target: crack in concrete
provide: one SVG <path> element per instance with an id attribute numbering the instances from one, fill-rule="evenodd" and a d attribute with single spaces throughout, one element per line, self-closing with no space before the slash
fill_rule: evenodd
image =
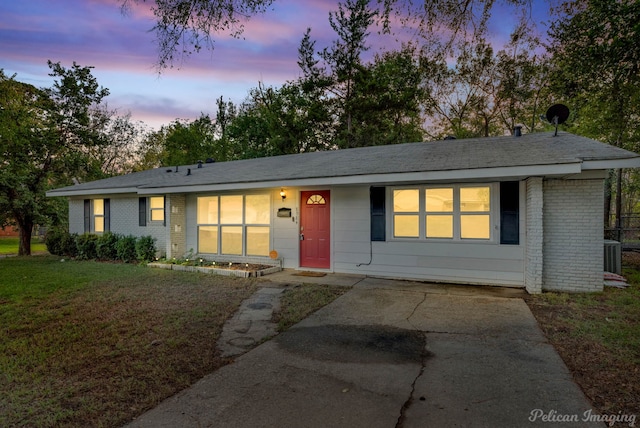
<path id="1" fill-rule="evenodd" d="M 427 339 L 427 332 L 422 332 L 424 340 L 424 344 L 421 355 L 421 365 L 420 370 L 414 379 L 411 385 L 411 390 L 407 399 L 403 404 L 400 410 L 400 414 L 395 425 L 396 428 L 403 428 L 406 413 L 413 403 L 414 399 L 415 387 L 418 380 L 424 373 L 426 366 L 427 359 L 434 355 L 426 349 Z M 419 306 L 425 302 L 427 298 L 427 293 L 423 293 L 423 298 L 414 308 L 410 315 L 405 319 L 415 330 L 419 330 L 416 326 L 412 324 L 410 320 L 414 315 Z"/>

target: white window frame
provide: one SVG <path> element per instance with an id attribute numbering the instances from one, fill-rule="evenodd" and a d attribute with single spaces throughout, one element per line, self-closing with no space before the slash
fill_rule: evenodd
<path id="1" fill-rule="evenodd" d="M 149 196 L 148 199 L 148 205 L 149 209 L 148 210 L 149 222 L 159 224 L 165 222 L 166 213 L 165 208 L 166 201 L 164 196 Z M 152 203 L 152 199 L 162 199 L 162 208 L 153 208 Z M 153 212 L 158 211 L 162 212 L 163 216 L 162 220 L 153 220 Z"/>
<path id="2" fill-rule="evenodd" d="M 411 186 L 402 186 L 388 187 L 387 200 L 391 202 L 387 204 L 387 234 L 391 241 L 410 242 L 438 242 L 461 243 L 489 243 L 494 244 L 498 242 L 499 220 L 500 215 L 499 206 L 499 186 L 495 183 L 478 182 L 480 183 L 447 183 Z M 489 187 L 490 191 L 490 210 L 485 213 L 489 215 L 489 239 L 479 238 L 461 238 L 461 215 L 475 215 L 486 214 L 482 212 L 465 212 L 460 210 L 460 188 Z M 453 238 L 426 238 L 426 189 L 453 188 L 453 194 L 453 234 Z M 419 232 L 418 237 L 395 237 L 394 232 L 395 214 L 403 214 L 402 212 L 394 213 L 394 190 L 403 190 L 406 189 L 419 189 Z M 436 215 L 441 213 L 436 211 Z"/>
<path id="3" fill-rule="evenodd" d="M 103 234 L 105 231 L 105 207 L 104 198 L 91 199 L 91 227 L 92 233 L 97 234 Z M 102 214 L 96 214 L 96 202 L 101 200 L 102 206 Z M 99 218 L 103 219 L 102 220 L 102 230 L 99 232 L 96 228 L 97 221 L 95 220 Z"/>
<path id="4" fill-rule="evenodd" d="M 200 197 L 217 197 L 217 223 L 199 223 L 196 216 L 197 235 L 196 236 L 198 252 L 201 254 L 236 257 L 267 257 L 269 253 L 263 255 L 249 254 L 247 252 L 248 247 L 247 242 L 248 237 L 247 228 L 254 227 L 264 227 L 268 228 L 269 236 L 269 247 L 271 247 L 272 235 L 272 229 L 271 224 L 273 220 L 273 206 L 272 195 L 269 193 L 257 193 L 239 194 L 236 193 L 232 194 L 214 194 L 198 195 L 196 198 L 196 213 L 198 209 L 198 201 Z M 246 200 L 248 196 L 267 196 L 269 199 L 269 223 L 247 223 L 247 217 Z M 242 196 L 242 218 L 240 223 L 223 223 L 221 220 L 221 210 L 222 198 L 226 196 Z M 222 231 L 224 227 L 241 227 L 242 231 L 242 249 L 241 254 L 231 254 L 222 252 Z M 217 253 L 200 253 L 200 234 L 199 230 L 201 226 L 217 227 Z"/>

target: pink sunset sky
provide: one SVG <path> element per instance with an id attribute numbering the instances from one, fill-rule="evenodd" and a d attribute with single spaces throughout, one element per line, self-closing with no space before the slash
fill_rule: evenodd
<path id="1" fill-rule="evenodd" d="M 249 90 L 262 82 L 268 86 L 279 86 L 298 77 L 297 49 L 307 27 L 311 27 L 318 50 L 329 45 L 335 36 L 328 23 L 328 12 L 337 9 L 338 0 L 276 0 L 268 12 L 253 18 L 246 25 L 242 39 L 234 39 L 225 35 L 217 35 L 214 51 L 203 50 L 159 74 L 154 66 L 157 59 L 155 35 L 151 30 L 154 22 L 147 2 L 133 8 L 129 14 L 122 15 L 119 0 L 23 0 L 0 2 L 0 66 L 7 75 L 17 74 L 16 79 L 40 87 L 50 87 L 52 82 L 46 60 L 60 63 L 67 68 L 75 62 L 83 66 L 95 66 L 93 73 L 101 86 L 109 89 L 108 106 L 122 114 L 130 112 L 133 120 L 144 122 L 148 127 L 157 128 L 176 119 L 196 119 L 202 112 L 215 117 L 215 100 L 220 97 L 238 104 L 245 98 Z M 506 40 L 516 20 L 510 15 L 514 12 L 505 6 L 494 11 L 491 28 L 491 36 L 498 48 Z M 532 17 L 537 22 L 548 19 L 548 0 L 533 0 Z M 371 45 L 393 44 L 389 38 L 384 41 L 375 36 L 376 29 L 372 29 Z"/>

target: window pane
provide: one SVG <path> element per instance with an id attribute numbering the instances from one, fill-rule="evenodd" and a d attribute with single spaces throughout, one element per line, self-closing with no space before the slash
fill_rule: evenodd
<path id="1" fill-rule="evenodd" d="M 94 219 L 94 232 L 99 233 L 104 232 L 104 217 L 100 216 L 96 216 Z"/>
<path id="2" fill-rule="evenodd" d="M 242 255 L 242 226 L 227 226 L 221 228 L 221 236 L 222 240 L 221 247 L 223 254 L 238 255 Z"/>
<path id="3" fill-rule="evenodd" d="M 150 197 L 150 208 L 153 209 L 164 209 L 164 197 Z"/>
<path id="4" fill-rule="evenodd" d="M 218 196 L 212 196 L 210 197 L 198 197 L 197 202 L 197 224 L 218 224 Z"/>
<path id="5" fill-rule="evenodd" d="M 218 226 L 200 226 L 198 229 L 198 253 L 209 253 L 214 254 L 218 253 Z"/>
<path id="6" fill-rule="evenodd" d="M 242 213 L 243 198 L 241 195 L 233 196 L 220 196 L 220 224 L 242 224 Z"/>
<path id="7" fill-rule="evenodd" d="M 435 188 L 433 189 L 426 189 L 425 196 L 426 194 L 426 211 L 431 212 L 453 212 L 453 188 Z"/>
<path id="8" fill-rule="evenodd" d="M 394 190 L 393 196 L 394 202 L 394 212 L 419 212 L 419 189 L 402 189 L 400 190 Z"/>
<path id="9" fill-rule="evenodd" d="M 468 239 L 490 239 L 490 215 L 461 215 L 460 222 L 461 220 L 461 238 Z"/>
<path id="10" fill-rule="evenodd" d="M 164 221 L 164 209 L 152 209 L 151 212 L 151 221 Z"/>
<path id="11" fill-rule="evenodd" d="M 419 216 L 415 215 L 394 215 L 394 237 L 419 237 Z"/>
<path id="12" fill-rule="evenodd" d="M 426 234 L 427 238 L 453 238 L 453 215 L 426 215 Z"/>
<path id="13" fill-rule="evenodd" d="M 270 245 L 269 238 L 269 227 L 256 227 L 248 226 L 247 229 L 247 248 L 246 255 L 269 256 L 269 249 Z"/>
<path id="14" fill-rule="evenodd" d="M 460 188 L 460 210 L 463 212 L 486 212 L 490 211 L 490 187 L 466 187 Z"/>
<path id="15" fill-rule="evenodd" d="M 245 199 L 245 205 L 246 209 L 245 220 L 246 224 L 270 224 L 270 195 L 247 195 Z"/>
<path id="16" fill-rule="evenodd" d="M 93 202 L 93 214 L 96 215 L 104 215 L 104 200 L 102 199 L 95 199 Z"/>

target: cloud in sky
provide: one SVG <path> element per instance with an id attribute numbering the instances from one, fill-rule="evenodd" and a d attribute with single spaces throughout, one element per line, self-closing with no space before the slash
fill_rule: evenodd
<path id="1" fill-rule="evenodd" d="M 297 48 L 307 27 L 311 27 L 319 49 L 330 44 L 334 37 L 328 22 L 328 12 L 337 8 L 337 0 L 277 0 L 265 14 L 253 17 L 245 26 L 245 33 L 238 40 L 226 35 L 216 36 L 213 52 L 206 50 L 188 57 L 175 68 L 166 70 L 159 75 L 154 67 L 157 57 L 153 28 L 154 20 L 148 3 L 132 3 L 129 13 L 122 15 L 119 0 L 24 0 L 0 3 L 0 67 L 9 75 L 17 72 L 17 79 L 38 86 L 51 86 L 53 80 L 48 74 L 47 60 L 60 61 L 64 67 L 70 67 L 74 61 L 81 65 L 95 66 L 93 72 L 101 85 L 109 89 L 111 94 L 107 100 L 111 108 L 117 108 L 123 114 L 130 111 L 134 120 L 140 120 L 156 128 L 177 118 L 194 119 L 202 113 L 215 113 L 215 100 L 219 97 L 239 103 L 246 97 L 249 89 L 257 86 L 259 81 L 274 87 L 298 77 Z M 372 29 L 372 40 L 377 37 Z"/>

